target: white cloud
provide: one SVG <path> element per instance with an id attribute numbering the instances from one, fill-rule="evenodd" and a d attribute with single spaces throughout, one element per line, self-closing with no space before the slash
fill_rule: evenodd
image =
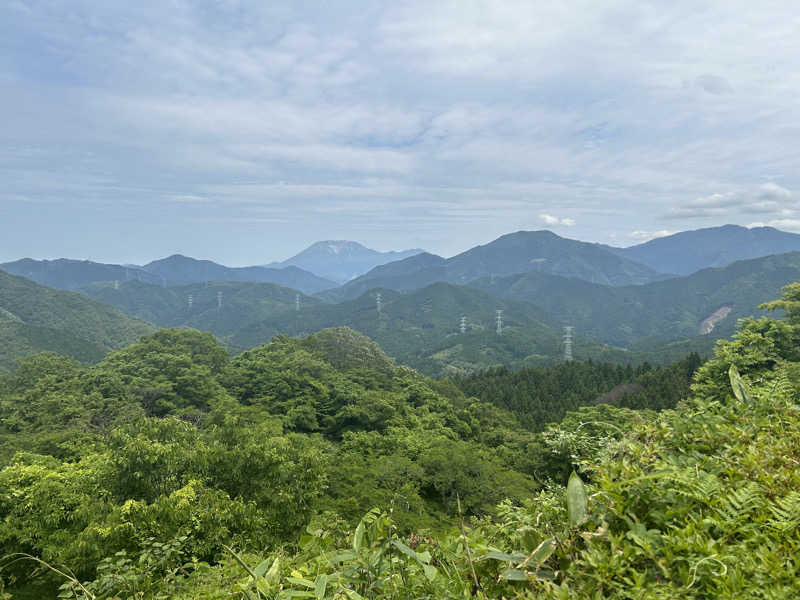
<path id="1" fill-rule="evenodd" d="M 665 237 L 677 233 L 676 231 L 672 230 L 668 230 L 664 229 L 666 230 L 650 231 L 636 230 L 631 232 L 628 236 L 640 242 L 644 242 L 649 241 L 653 239 L 661 237 Z"/>
<path id="2" fill-rule="evenodd" d="M 544 213 L 540 213 L 539 217 L 542 222 L 548 225 L 559 225 L 571 227 L 577 223 L 571 218 L 561 218 L 548 214 Z"/>

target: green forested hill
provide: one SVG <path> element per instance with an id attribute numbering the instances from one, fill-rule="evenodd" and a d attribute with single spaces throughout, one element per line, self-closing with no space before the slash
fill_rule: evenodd
<path id="1" fill-rule="evenodd" d="M 121 281 L 136 280 L 153 283 L 161 283 L 161 277 L 145 271 L 139 267 L 100 263 L 86 260 L 59 259 L 51 260 L 37 260 L 26 258 L 16 261 L 0 264 L 0 269 L 14 275 L 22 276 L 42 285 L 58 289 L 70 290 L 99 281 Z"/>
<path id="2" fill-rule="evenodd" d="M 762 314 L 757 308 L 759 304 L 777 296 L 782 286 L 800 279 L 800 251 L 737 262 L 724 268 L 703 270 L 686 277 L 675 278 L 640 286 L 611 287 L 540 273 L 531 273 L 493 280 L 483 279 L 471 285 L 499 296 L 532 302 L 589 337 L 600 342 L 627 347 L 656 346 L 666 341 L 697 337 L 711 325 L 707 320 L 716 313 L 721 318 L 705 336 L 715 339 L 732 335 L 738 319 L 748 316 Z"/>
<path id="3" fill-rule="evenodd" d="M 291 319 L 280 315 L 244 329 L 231 337 L 229 342 L 238 347 L 248 347 L 261 343 L 276 334 L 307 335 L 324 328 L 345 325 L 358 330 L 377 342 L 386 352 L 400 363 L 411 366 L 429 375 L 464 373 L 494 365 L 551 364 L 563 355 L 562 330 L 558 321 L 531 303 L 499 299 L 476 289 L 444 283 L 438 283 L 410 293 L 402 294 L 388 290 L 374 290 L 355 300 L 333 305 L 327 304 L 303 308 Z M 576 357 L 615 360 L 637 360 L 623 351 L 602 346 L 580 337 L 575 346 Z M 502 310 L 503 327 L 501 335 L 496 334 L 496 310 Z M 466 317 L 466 333 L 460 334 L 460 318 Z M 377 296 L 381 293 L 381 312 L 377 311 Z"/>
<path id="4" fill-rule="evenodd" d="M 111 350 L 127 345 L 155 329 L 152 325 L 125 315 L 116 309 L 72 292 L 60 291 L 41 286 L 25 278 L 11 275 L 0 271 L 0 334 L 4 343 L 0 346 L 0 370 L 8 370 L 16 359 L 44 350 L 50 350 L 67 354 L 88 362 L 98 359 Z"/>
<path id="5" fill-rule="evenodd" d="M 454 519 L 460 509 L 471 515 L 489 514 L 503 498 L 523 499 L 540 488 L 532 472 L 554 462 L 545 455 L 529 452 L 540 443 L 508 413 L 393 364 L 374 343 L 351 330 L 338 328 L 299 341 L 283 336 L 231 360 L 210 334 L 184 330 L 162 330 L 88 368 L 50 353 L 25 360 L 13 375 L 0 379 L 0 556 L 28 552 L 67 567 L 84 579 L 102 574 L 99 559 L 116 554 L 118 566 L 150 547 L 154 561 L 177 558 L 158 548 L 174 539 L 197 559 L 213 563 L 226 558 L 225 544 L 255 551 L 293 543 L 316 514 L 353 523 L 376 503 L 396 506 L 395 516 L 404 528 L 440 528 Z M 12 576 L 26 582 L 27 563 L 4 564 L 0 559 L 0 582 Z"/>
<path id="6" fill-rule="evenodd" d="M 214 281 L 203 283 L 164 287 L 133 281 L 121 284 L 100 283 L 84 287 L 78 290 L 92 298 L 115 307 L 130 315 L 146 320 L 162 327 L 173 327 L 184 326 L 210 332 L 221 338 L 232 335 L 248 328 L 254 323 L 280 315 L 282 319 L 293 319 L 298 299 L 301 307 L 318 306 L 320 301 L 289 288 L 270 283 Z M 264 343 L 269 338 L 258 341 Z"/>
<path id="7" fill-rule="evenodd" d="M 300 311 L 296 310 L 297 292 L 277 285 L 227 282 L 164 287 L 132 281 L 121 285 L 97 284 L 81 289 L 87 295 L 163 327 L 189 327 L 213 333 L 235 353 L 262 344 L 279 334 L 306 336 L 325 328 L 348 325 L 377 341 L 398 363 L 409 365 L 429 375 L 461 374 L 495 365 L 516 366 L 550 364 L 561 359 L 563 352 L 561 321 L 531 303 L 499 298 L 469 287 L 440 283 L 406 294 L 384 289 L 371 291 L 354 300 L 336 304 L 323 304 L 317 299 L 300 294 Z M 692 350 L 709 351 L 709 346 L 681 346 L 667 353 L 658 345 L 634 352 L 598 344 L 580 332 L 575 340 L 574 353 L 577 358 L 633 363 L 649 360 L 662 363 L 677 359 Z M 503 331 L 499 337 L 496 333 L 496 310 L 503 310 Z M 460 319 L 466 317 L 464 334 L 460 334 Z M 380 316 L 377 309 L 377 293 L 382 295 Z M 217 293 L 222 293 L 222 308 L 218 307 Z M 188 297 L 192 295 L 192 308 L 188 306 Z"/>

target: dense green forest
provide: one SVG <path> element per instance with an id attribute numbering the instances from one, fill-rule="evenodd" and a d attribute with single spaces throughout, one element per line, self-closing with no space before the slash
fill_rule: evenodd
<path id="1" fill-rule="evenodd" d="M 588 362 L 567 362 L 549 368 L 537 367 L 512 371 L 502 366 L 453 380 L 466 395 L 480 398 L 513 413 L 524 427 L 540 432 L 548 423 L 560 420 L 568 412 L 593 404 L 606 404 L 634 409 L 660 409 L 674 408 L 679 401 L 688 397 L 693 374 L 703 362 L 698 354 L 692 353 L 683 359 L 667 366 L 654 368 L 646 362 L 638 366 Z"/>
<path id="2" fill-rule="evenodd" d="M 2 464 L 0 475 L 0 569 L 7 598 L 441 598 L 445 597 L 660 598 L 791 598 L 797 596 L 800 507 L 797 461 L 800 455 L 800 284 L 792 284 L 769 308 L 787 317 L 744 320 L 734 340 L 721 342 L 713 358 L 698 368 L 696 355 L 664 370 L 575 363 L 552 370 L 490 371 L 467 379 L 434 381 L 393 363 L 372 341 L 344 327 L 297 340 L 283 336 L 231 359 L 208 333 L 161 330 L 89 367 L 48 352 L 27 359 L 0 381 Z M 578 396 L 609 388 L 608 404 L 589 403 L 545 427 L 535 411 L 524 424 L 519 419 L 531 410 L 510 391 L 515 384 L 559 388 Z M 690 390 L 685 382 L 697 367 Z"/>

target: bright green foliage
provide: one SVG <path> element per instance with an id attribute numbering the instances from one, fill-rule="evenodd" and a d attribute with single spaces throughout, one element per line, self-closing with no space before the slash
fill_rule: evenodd
<path id="1" fill-rule="evenodd" d="M 222 388 L 208 407 L 190 415 L 195 424 L 170 416 L 132 419 L 101 434 L 72 461 L 20 452 L 0 474 L 0 540 L 7 552 L 27 552 L 76 571 L 57 580 L 65 597 L 218 598 L 278 599 L 537 598 L 571 599 L 794 598 L 800 594 L 800 470 L 800 423 L 797 344 L 800 326 L 790 321 L 746 320 L 734 341 L 719 344 L 717 356 L 697 371 L 692 395 L 672 409 L 656 412 L 606 405 L 582 407 L 538 435 L 522 430 L 512 415 L 488 403 L 466 399 L 448 383 L 433 384 L 407 369 L 369 369 L 382 360 L 344 360 L 337 369 L 326 358 L 329 347 L 282 338 L 213 371 L 203 350 L 199 360 Z M 84 370 L 46 357 L 14 382 L 5 381 L 6 395 L 24 380 L 53 391 L 80 380 Z M 560 479 L 538 488 L 527 475 L 547 464 L 546 454 L 558 464 L 547 473 Z M 4 566 L 3 576 L 25 576 L 27 561 Z M 295 409 L 302 409 L 311 433 L 300 432 Z M 371 356 L 365 345 L 355 356 Z M 357 347 L 359 338 L 341 334 Z M 362 510 L 367 502 L 381 508 Z"/>
<path id="2" fill-rule="evenodd" d="M 403 532 L 418 527 L 445 528 L 457 512 L 459 498 L 467 514 L 489 514 L 504 497 L 521 500 L 538 488 L 531 475 L 544 448 L 510 414 L 465 396 L 450 384 L 437 384 L 408 369 L 395 367 L 373 342 L 350 330 L 332 330 L 300 341 L 283 337 L 231 360 L 211 335 L 194 331 L 162 330 L 88 368 L 55 355 L 41 355 L 25 360 L 13 375 L 0 380 L 4 469 L 0 473 L 0 536 L 5 552 L 28 553 L 55 564 L 64 565 L 83 578 L 111 578 L 110 568 L 102 559 L 122 552 L 123 580 L 142 586 L 141 558 L 151 540 L 164 545 L 180 538 L 181 554 L 212 565 L 224 557 L 223 544 L 260 552 L 294 540 L 315 514 L 334 510 L 353 523 L 374 503 L 395 507 L 396 523 Z M 25 563 L 17 562 L 8 571 L 22 575 Z"/>
<path id="3" fill-rule="evenodd" d="M 780 299 L 762 304 L 759 308 L 773 311 L 776 310 L 783 310 L 786 314 L 786 320 L 793 325 L 800 325 L 800 283 L 795 282 L 788 285 L 783 288 L 783 293 Z"/>

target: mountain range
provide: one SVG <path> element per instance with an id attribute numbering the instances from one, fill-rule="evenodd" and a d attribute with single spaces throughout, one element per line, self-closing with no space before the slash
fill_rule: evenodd
<path id="1" fill-rule="evenodd" d="M 613 285 L 643 284 L 662 279 L 666 276 L 646 266 L 623 257 L 600 245 L 563 238 L 549 231 L 521 231 L 505 235 L 485 245 L 477 246 L 448 259 L 425 253 L 379 267 L 337 288 L 319 295 L 327 301 L 338 301 L 356 297 L 372 287 L 385 287 L 399 291 L 414 290 L 439 281 L 460 284 L 465 284 L 482 277 L 500 277 L 525 272 L 534 271 L 580 278 L 592 282 Z"/>
<path id="2" fill-rule="evenodd" d="M 117 265 L 65 259 L 49 260 L 36 260 L 28 258 L 0 264 L 0 269 L 12 274 L 23 276 L 43 285 L 65 290 L 73 290 L 96 282 L 124 282 L 133 280 L 161 285 L 175 285 L 213 281 L 240 281 L 274 283 L 294 288 L 307 293 L 313 293 L 336 287 L 336 283 L 294 266 L 271 268 L 258 266 L 246 267 L 229 267 L 207 260 L 200 260 L 177 254 L 166 258 L 153 261 L 143 266 L 133 265 Z"/>
<path id="3" fill-rule="evenodd" d="M 738 318 L 756 314 L 760 303 L 778 296 L 783 284 L 800 280 L 800 252 L 777 254 L 695 271 L 685 277 L 660 271 L 653 267 L 676 272 L 690 268 L 683 246 L 695 245 L 694 264 L 725 261 L 731 256 L 791 247 L 800 237 L 764 227 L 756 230 L 726 226 L 661 238 L 626 250 L 570 240 L 546 231 L 512 233 L 448 259 L 424 252 L 375 267 L 341 286 L 295 266 L 234 268 L 176 255 L 140 267 L 65 260 L 7 262 L 3 269 L 18 270 L 55 286 L 71 288 L 99 302 L 80 308 L 104 324 L 134 317 L 161 327 L 186 327 L 212 332 L 234 352 L 264 343 L 279 333 L 302 337 L 328 327 L 349 326 L 373 338 L 396 360 L 433 375 L 467 372 L 493 365 L 519 366 L 551 363 L 563 355 L 562 327 L 569 324 L 576 328 L 574 357 L 626 362 L 671 360 L 690 350 L 709 351 L 715 339 L 730 335 Z M 34 312 L 25 314 L 19 300 L 28 292 L 37 298 L 60 293 L 5 274 L 5 282 L 20 281 L 33 287 L 17 294 L 15 303 L 0 303 L 0 316 L 7 346 L 6 360 L 41 349 L 54 349 L 91 362 L 149 326 L 134 318 L 115 325 L 131 333 L 109 340 L 93 325 L 84 330 L 72 308 L 77 295 L 53 296 L 50 304 L 33 301 Z M 353 263 L 347 255 L 359 256 L 362 245 L 325 241 L 310 248 L 305 258 L 317 258 L 323 268 L 327 256 L 343 256 L 330 262 L 331 271 Z M 760 241 L 752 248 L 735 249 L 750 232 Z M 497 310 L 502 311 L 502 334 L 496 334 Z M 649 265 L 633 259 L 645 255 Z"/>

